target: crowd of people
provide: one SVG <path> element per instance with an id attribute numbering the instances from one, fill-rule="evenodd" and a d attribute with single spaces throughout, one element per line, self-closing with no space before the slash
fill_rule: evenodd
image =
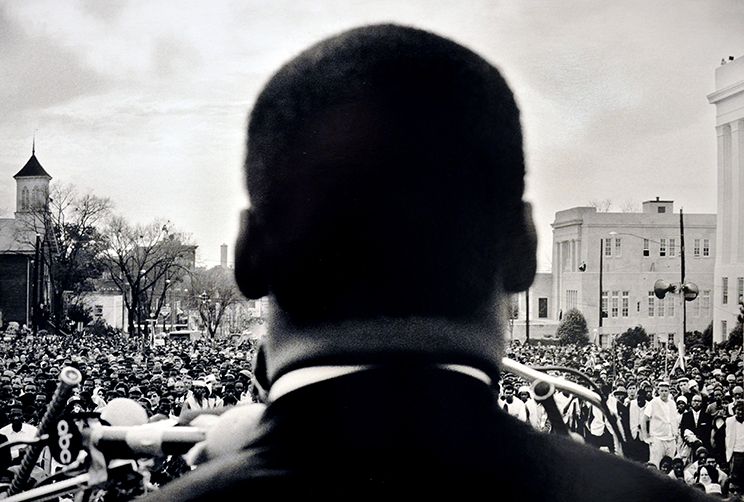
<path id="1" fill-rule="evenodd" d="M 219 344 L 206 341 L 166 341 L 164 345 L 143 349 L 141 339 L 120 334 L 110 335 L 77 334 L 68 336 L 48 334 L 42 331 L 38 336 L 22 335 L 0 342 L 0 436 L 0 442 L 35 439 L 37 428 L 58 385 L 60 371 L 67 366 L 78 368 L 83 377 L 81 384 L 75 388 L 66 408 L 68 414 L 99 412 L 115 398 L 128 398 L 137 402 L 143 407 L 152 421 L 177 418 L 186 410 L 196 411 L 253 402 L 258 398 L 252 382 L 251 363 L 255 353 L 251 342 Z M 6 466 L 21 463 L 24 445 L 17 444 L 0 452 L 0 460 Z"/>
<path id="2" fill-rule="evenodd" d="M 714 494 L 738 496 L 744 486 L 744 367 L 739 350 L 694 348 L 689 351 L 684 368 L 674 364 L 674 355 L 657 348 L 642 345 L 635 348 L 620 346 L 604 349 L 589 344 L 585 347 L 512 343 L 506 355 L 531 367 L 562 366 L 582 371 L 598 386 L 612 413 L 608 418 L 595 407 L 565 392 L 555 392 L 555 402 L 574 437 L 608 452 L 616 452 L 619 439 L 624 445 L 624 455 L 668 476 Z M 257 402 L 261 399 L 252 379 L 252 363 L 256 348 L 250 343 L 230 344 L 201 341 L 167 341 L 165 345 L 142 350 L 140 340 L 123 335 L 105 336 L 82 334 L 71 336 L 44 334 L 37 336 L 21 336 L 1 342 L 4 356 L 0 361 L 0 442 L 35 438 L 39 423 L 56 388 L 60 370 L 67 366 L 77 367 L 84 377 L 67 404 L 68 413 L 99 412 L 112 399 L 126 397 L 141 404 L 152 421 L 177 417 L 187 410 L 201 410 Z M 506 372 L 499 385 L 501 408 L 546 434 L 552 430 L 545 408 L 535 400 L 528 382 Z M 19 463 L 23 446 L 17 445 L 5 452 L 5 463 Z M 609 420 L 614 420 L 622 438 L 617 438 Z M 663 372 L 672 365 L 672 373 Z"/>
<path id="3" fill-rule="evenodd" d="M 554 400 L 572 435 L 589 444 L 609 452 L 616 452 L 618 441 L 625 445 L 624 455 L 664 474 L 712 494 L 737 500 L 744 487 L 744 365 L 739 349 L 695 347 L 687 351 L 684 364 L 678 364 L 677 352 L 643 345 L 633 348 L 621 345 L 603 350 L 591 344 L 583 347 L 512 343 L 508 355 L 518 361 L 533 367 L 562 366 L 582 371 L 596 383 L 608 405 L 610 416 L 606 416 L 596 407 L 564 392 L 556 392 Z M 531 387 L 516 376 L 507 374 L 502 381 L 500 403 L 503 409 L 540 430 L 550 430 L 550 425 L 544 408 L 534 400 Z M 618 429 L 613 429 L 611 421 L 615 421 Z"/>

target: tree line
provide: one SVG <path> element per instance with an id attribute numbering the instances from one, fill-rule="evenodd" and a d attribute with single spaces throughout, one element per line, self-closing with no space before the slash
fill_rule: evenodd
<path id="1" fill-rule="evenodd" d="M 168 220 L 157 219 L 145 224 L 131 222 L 115 213 L 112 201 L 89 192 L 81 193 L 75 186 L 52 183 L 48 203 L 39 207 L 29 216 L 24 218 L 18 229 L 17 240 L 37 249 L 49 286 L 48 305 L 37 305 L 35 311 L 42 317 L 39 321 L 60 330 L 70 321 L 89 320 L 91 313 L 85 299 L 103 281 L 113 284 L 121 295 L 128 314 L 127 321 L 129 333 L 139 333 L 148 320 L 159 319 L 167 309 L 170 319 L 177 319 L 172 300 L 175 296 L 191 311 L 198 312 L 199 318 L 210 337 L 215 335 L 228 309 L 241 299 L 231 271 L 218 267 L 207 270 L 194 267 L 194 253 L 196 248 L 189 235 L 174 228 Z"/>

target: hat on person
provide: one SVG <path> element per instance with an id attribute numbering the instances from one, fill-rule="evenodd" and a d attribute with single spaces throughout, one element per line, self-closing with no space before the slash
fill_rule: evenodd
<path id="1" fill-rule="evenodd" d="M 727 382 L 734 382 L 736 381 L 736 377 L 732 374 L 728 374 L 726 378 Z"/>
<path id="2" fill-rule="evenodd" d="M 736 385 L 732 390 L 732 394 L 744 394 L 744 389 L 742 386 Z"/>
<path id="3" fill-rule="evenodd" d="M 723 375 L 723 373 L 721 369 L 720 368 L 716 368 L 712 370 L 712 375 L 716 376 L 721 375 Z"/>
<path id="4" fill-rule="evenodd" d="M 530 389 L 529 386 L 525 386 L 527 385 L 519 387 L 517 394 L 528 393 L 528 394 L 530 393 Z"/>
<path id="5" fill-rule="evenodd" d="M 695 456 L 696 458 L 700 456 L 703 453 L 705 453 L 707 457 L 708 453 L 709 455 L 708 449 L 703 446 L 701 446 L 695 450 Z"/>
<path id="6" fill-rule="evenodd" d="M 613 393 L 616 394 L 626 394 L 627 396 L 627 390 L 624 386 L 620 385 L 615 389 Z"/>
<path id="7" fill-rule="evenodd" d="M 689 378 L 683 375 L 684 376 L 680 376 L 677 380 L 677 383 L 689 382 Z"/>
<path id="8" fill-rule="evenodd" d="M 670 383 L 665 380 L 660 380 L 657 384 L 657 386 L 662 387 L 662 386 L 666 387 L 669 387 L 670 385 L 668 384 Z"/>
<path id="9" fill-rule="evenodd" d="M 684 404 L 688 404 L 688 401 L 686 397 L 682 395 L 681 395 L 676 398 L 676 402 L 683 402 Z"/>

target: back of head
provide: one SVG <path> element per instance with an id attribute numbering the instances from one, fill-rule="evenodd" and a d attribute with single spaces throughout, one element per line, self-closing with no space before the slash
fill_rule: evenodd
<path id="1" fill-rule="evenodd" d="M 488 308 L 495 289 L 517 291 L 528 287 L 534 274 L 534 245 L 515 259 L 514 246 L 529 233 L 523 212 L 524 167 L 519 114 L 513 96 L 498 70 L 475 53 L 449 40 L 424 31 L 390 24 L 353 29 L 309 48 L 279 70 L 259 95 L 249 121 L 246 172 L 251 203 L 237 244 L 236 277 L 243 293 L 254 299 L 271 293 L 282 310 L 297 324 L 354 318 L 422 316 L 467 317 Z"/>

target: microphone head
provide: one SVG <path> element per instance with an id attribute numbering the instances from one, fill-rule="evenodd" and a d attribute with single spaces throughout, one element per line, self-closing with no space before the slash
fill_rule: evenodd
<path id="1" fill-rule="evenodd" d="M 130 399 L 124 398 L 116 398 L 112 400 L 101 410 L 100 419 L 107 422 L 110 426 L 134 426 L 144 424 L 148 422 L 148 416 L 146 410 L 138 403 Z"/>
<path id="2" fill-rule="evenodd" d="M 231 408 L 221 415 L 211 428 L 206 432 L 206 452 L 209 459 L 213 459 L 227 454 L 237 452 L 250 443 L 256 435 L 256 429 L 266 407 L 264 404 L 254 403 Z"/>

